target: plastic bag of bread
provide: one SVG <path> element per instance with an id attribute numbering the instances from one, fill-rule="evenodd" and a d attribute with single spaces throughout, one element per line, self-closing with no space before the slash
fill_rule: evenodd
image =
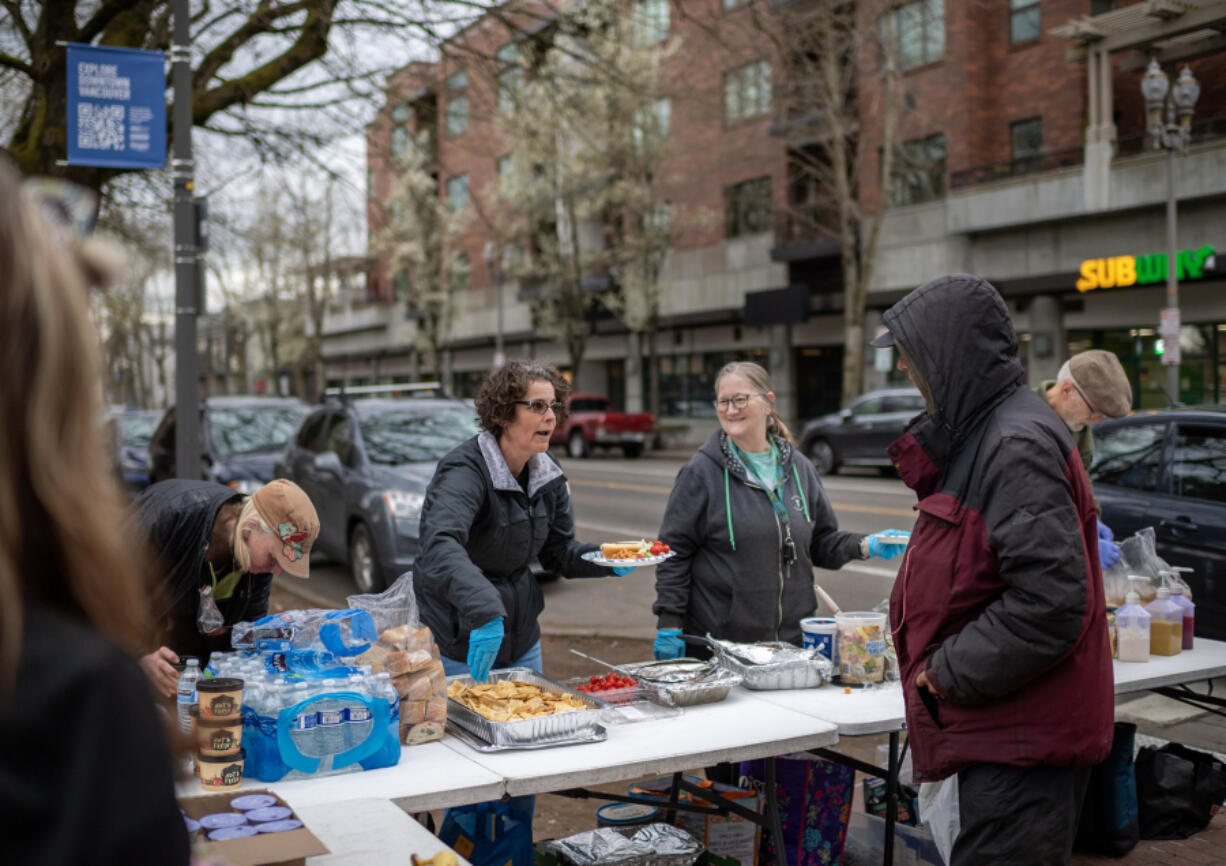
<path id="1" fill-rule="evenodd" d="M 400 701 L 400 737 L 403 744 L 412 745 L 442 739 L 446 721 L 446 679 L 439 651 L 431 631 L 419 622 L 411 572 L 407 572 L 382 593 L 350 596 L 346 601 L 351 608 L 369 611 L 377 630 L 378 638 L 367 651 L 355 658 L 356 665 L 369 664 L 375 672 L 390 673 Z"/>

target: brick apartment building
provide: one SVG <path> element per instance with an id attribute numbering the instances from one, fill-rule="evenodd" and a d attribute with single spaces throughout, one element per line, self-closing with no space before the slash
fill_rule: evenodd
<path id="1" fill-rule="evenodd" d="M 885 23 L 864 12 L 861 28 L 897 27 L 901 92 L 900 157 L 888 188 L 879 183 L 879 53 L 867 48 L 855 57 L 864 165 L 858 191 L 866 214 L 884 208 L 869 302 L 869 335 L 887 306 L 926 278 L 957 271 L 981 273 L 1002 289 L 1022 333 L 1032 378 L 1051 376 L 1069 352 L 1095 346 L 1115 350 L 1130 370 L 1141 407 L 1158 404 L 1161 369 L 1155 345 L 1162 283 L 1078 291 L 1083 261 L 1165 252 L 1166 155 L 1147 148 L 1140 80 L 1151 54 L 1172 74 L 1186 62 L 1201 82 L 1190 149 L 1175 159 L 1180 251 L 1222 246 L 1226 212 L 1226 2 L 1205 0 L 1118 2 L 1107 0 L 914 0 L 889 6 Z M 733 358 L 757 358 L 771 369 L 784 416 L 794 422 L 838 407 L 842 356 L 842 287 L 838 245 L 788 218 L 805 194 L 789 168 L 789 149 L 805 145 L 780 134 L 783 107 L 771 100 L 787 73 L 787 41 L 768 31 L 773 0 L 638 0 L 627 5 L 663 40 L 679 40 L 679 49 L 664 62 L 670 155 L 659 182 L 674 211 L 714 215 L 679 232 L 662 274 L 661 414 L 686 422 L 695 441 L 715 424 L 710 402 L 714 371 Z M 506 353 L 568 364 L 563 347 L 536 334 L 524 287 L 499 282 L 483 258 L 490 235 L 485 196 L 509 147 L 498 125 L 499 91 L 515 84 L 524 40 L 549 38 L 550 18 L 533 12 L 516 19 L 505 6 L 451 38 L 437 63 L 412 63 L 389 79 L 386 103 L 368 130 L 368 225 L 372 240 L 389 217 L 392 157 L 417 142 L 432 149 L 440 196 L 475 212 L 459 245 L 468 264 L 465 283 L 457 286 L 444 370 L 458 394 L 471 395 L 492 360 L 499 305 Z M 329 379 L 355 383 L 403 381 L 415 376 L 414 323 L 386 259 L 372 272 L 367 301 L 331 313 L 324 327 Z M 1212 258 L 1184 273 L 1181 396 L 1190 402 L 1219 401 L 1226 381 L 1226 280 Z M 643 347 L 611 314 L 596 314 L 582 369 L 570 371 L 580 389 L 604 392 L 632 410 L 644 404 Z M 884 382 L 888 360 L 869 353 L 868 385 Z"/>

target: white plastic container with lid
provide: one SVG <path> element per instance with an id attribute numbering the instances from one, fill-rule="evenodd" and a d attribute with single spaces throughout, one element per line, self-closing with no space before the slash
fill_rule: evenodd
<path id="1" fill-rule="evenodd" d="M 1139 593 L 1130 590 L 1126 595 L 1124 605 L 1115 611 L 1115 623 L 1117 639 L 1117 659 L 1122 662 L 1148 662 L 1150 653 L 1150 636 L 1151 616 L 1147 610 L 1140 605 Z"/>
<path id="2" fill-rule="evenodd" d="M 1150 651 L 1152 655 L 1172 656 L 1178 654 L 1182 647 L 1182 626 L 1183 612 L 1181 607 L 1171 599 L 1171 590 L 1166 586 L 1159 586 L 1156 599 L 1145 608 L 1151 616 L 1150 633 Z"/>

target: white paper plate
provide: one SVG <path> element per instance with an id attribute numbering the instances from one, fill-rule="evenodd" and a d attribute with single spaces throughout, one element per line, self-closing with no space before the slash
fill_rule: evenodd
<path id="1" fill-rule="evenodd" d="M 607 559 L 603 557 L 600 551 L 592 551 L 581 555 L 583 560 L 599 565 L 610 567 L 622 567 L 629 566 L 640 567 L 656 565 L 675 555 L 673 551 L 659 555 L 630 559 Z"/>

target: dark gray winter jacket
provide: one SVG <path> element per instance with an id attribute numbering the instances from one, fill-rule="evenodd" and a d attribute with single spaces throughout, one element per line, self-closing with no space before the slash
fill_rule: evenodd
<path id="1" fill-rule="evenodd" d="M 211 584 L 212 580 L 205 558 L 218 512 L 226 503 L 243 499 L 241 494 L 224 485 L 204 480 L 170 479 L 149 486 L 134 501 L 132 514 L 138 532 L 143 532 L 158 557 L 159 583 L 154 608 L 163 643 L 180 655 L 195 655 L 205 665 L 211 652 L 231 650 L 229 631 L 214 635 L 200 634 L 197 625 L 200 587 Z M 244 574 L 229 598 L 216 600 L 226 626 L 256 619 L 267 614 L 272 574 Z"/>
<path id="2" fill-rule="evenodd" d="M 653 607 L 660 628 L 682 628 L 688 633 L 741 641 L 782 640 L 800 643 L 800 619 L 812 614 L 817 605 L 814 589 L 813 565 L 834 570 L 858 556 L 862 535 L 838 530 L 837 521 L 814 468 L 787 443 L 779 443 L 785 479 L 781 493 L 789 515 L 787 528 L 774 510 L 764 489 L 748 477 L 744 467 L 731 451 L 724 431 L 716 431 L 680 471 L 668 502 L 659 537 L 677 554 L 656 568 L 657 599 Z M 795 562 L 787 564 L 785 541 L 789 527 L 796 553 Z"/>
<path id="3" fill-rule="evenodd" d="M 531 648 L 541 636 L 537 619 L 544 606 L 543 596 L 530 567 L 535 557 L 545 568 L 568 577 L 607 577 L 611 570 L 582 561 L 581 554 L 600 547 L 576 542 L 566 479 L 556 461 L 546 453 L 536 454 L 529 460 L 527 493 L 512 475 L 492 434 L 484 432 L 458 446 L 441 460 L 427 490 L 420 521 L 421 553 L 414 564 L 414 586 L 422 620 L 432 631 L 444 656 L 466 661 L 470 631 L 503 616 L 505 635 L 494 667 L 505 666 Z"/>

